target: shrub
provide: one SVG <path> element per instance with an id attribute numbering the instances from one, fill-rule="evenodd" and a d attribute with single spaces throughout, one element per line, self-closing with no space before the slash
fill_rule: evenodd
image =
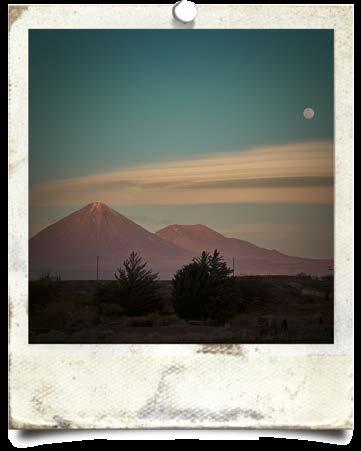
<path id="1" fill-rule="evenodd" d="M 29 285 L 29 296 L 28 300 L 29 304 L 29 314 L 36 314 L 43 310 L 47 305 L 55 299 L 58 293 L 57 285 L 54 281 L 50 276 L 50 274 L 43 276 L 37 281 L 32 281 Z"/>
<path id="2" fill-rule="evenodd" d="M 207 316 L 207 303 L 209 294 L 210 276 L 207 266 L 199 263 L 193 262 L 185 266 L 175 273 L 173 280 L 173 300 L 174 308 L 178 316 L 185 319 L 206 318 Z"/>
<path id="3" fill-rule="evenodd" d="M 107 281 L 109 282 L 104 282 L 100 284 L 97 288 L 95 292 L 95 300 L 99 303 L 101 304 L 106 303 L 115 303 L 119 302 L 119 298 L 120 294 L 119 289 L 119 285 L 115 282 L 111 282 Z"/>
<path id="4" fill-rule="evenodd" d="M 59 273 L 53 276 L 52 276 L 51 272 L 46 272 L 48 273 L 44 273 L 40 276 L 39 281 L 45 282 L 60 281 L 61 281 L 61 277 Z"/>
<path id="5" fill-rule="evenodd" d="M 242 310 L 243 303 L 240 297 L 235 290 L 234 279 L 230 278 L 219 283 L 215 284 L 210 291 L 207 308 L 208 317 L 220 323 L 222 323 L 228 319 L 233 317 Z"/>
<path id="6" fill-rule="evenodd" d="M 120 306 L 124 309 L 124 313 L 129 316 L 138 316 L 147 314 L 159 310 L 161 306 L 161 299 L 158 292 L 158 274 L 154 273 L 149 269 L 146 268 L 147 265 L 137 253 L 132 252 L 115 274 L 118 283 L 119 295 L 119 300 Z"/>
<path id="7" fill-rule="evenodd" d="M 271 283 L 264 278 L 255 276 L 246 276 L 242 277 L 235 277 L 235 290 L 240 293 L 243 299 L 250 301 L 256 298 L 265 299 L 269 299 L 273 297 L 272 283 Z"/>
<path id="8" fill-rule="evenodd" d="M 234 277 L 230 277 L 232 270 L 227 266 L 219 252 L 216 249 L 211 255 L 207 252 L 202 252 L 201 256 L 193 259 L 192 263 L 185 266 L 176 273 L 173 279 L 173 300 L 175 311 L 181 318 L 188 319 L 212 319 L 222 322 L 234 315 L 239 311 L 239 297 L 234 289 Z"/>

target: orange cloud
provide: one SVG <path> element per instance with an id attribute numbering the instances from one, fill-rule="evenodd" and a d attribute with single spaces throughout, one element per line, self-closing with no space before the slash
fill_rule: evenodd
<path id="1" fill-rule="evenodd" d="M 31 189 L 30 197 L 32 205 L 77 205 L 98 200 L 111 204 L 136 205 L 219 203 L 322 203 L 329 204 L 333 202 L 333 142 L 305 142 L 255 148 L 234 152 L 222 153 L 191 159 L 132 167 L 85 177 L 61 180 L 35 186 Z"/>

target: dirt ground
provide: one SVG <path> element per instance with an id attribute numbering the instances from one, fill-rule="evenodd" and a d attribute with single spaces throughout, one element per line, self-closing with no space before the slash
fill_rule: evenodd
<path id="1" fill-rule="evenodd" d="M 100 282 L 94 281 L 55 281 L 51 283 L 51 289 L 44 299 L 40 299 L 38 287 L 42 282 L 30 282 L 29 311 L 29 343 L 178 343 L 255 343 L 333 343 L 333 291 L 332 280 L 328 281 L 294 276 L 258 276 L 254 278 L 254 283 L 265 280 L 271 288 L 269 297 L 262 298 L 245 292 L 244 310 L 221 326 L 209 320 L 199 321 L 185 321 L 175 315 L 171 300 L 172 281 L 160 281 L 159 288 L 163 301 L 162 311 L 139 317 L 125 317 L 117 304 L 100 305 L 95 294 Z M 113 284 L 117 282 L 108 281 L 100 283 Z M 253 283 L 251 277 L 249 283 Z"/>

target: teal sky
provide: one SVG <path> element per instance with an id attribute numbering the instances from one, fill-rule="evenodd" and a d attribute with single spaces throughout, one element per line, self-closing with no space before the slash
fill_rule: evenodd
<path id="1" fill-rule="evenodd" d="M 78 178 L 170 161 L 189 160 L 265 146 L 282 146 L 290 143 L 329 142 L 333 140 L 333 32 L 329 30 L 29 30 L 29 161 L 30 197 L 36 187 L 71 178 Z M 203 203 L 164 205 L 141 203 L 132 206 L 122 201 L 122 191 L 119 187 L 119 200 L 95 199 L 104 201 L 152 231 L 169 223 L 204 223 L 228 234 L 296 255 L 332 258 L 333 204 L 320 200 L 313 202 L 277 202 L 277 198 L 264 202 Z M 46 225 L 83 205 L 82 197 L 71 203 L 50 200 L 30 203 L 30 233 L 34 234 Z M 317 112 L 311 121 L 303 117 L 304 107 L 311 107 Z M 284 230 L 284 240 L 276 235 L 276 230 Z M 297 241 L 291 240 L 297 232 Z"/>

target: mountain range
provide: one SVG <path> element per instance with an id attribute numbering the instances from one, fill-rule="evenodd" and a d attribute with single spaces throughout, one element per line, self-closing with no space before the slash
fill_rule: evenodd
<path id="1" fill-rule="evenodd" d="M 328 259 L 312 259 L 289 256 L 274 250 L 266 249 L 236 238 L 228 238 L 204 225 L 170 225 L 153 234 L 101 202 L 94 202 L 50 225 L 29 240 L 29 255 L 30 279 L 35 279 L 46 273 L 58 275 L 64 280 L 95 279 L 97 274 L 97 255 L 99 259 L 99 278 L 113 279 L 115 270 L 132 251 L 136 251 L 149 263 L 153 270 L 159 273 L 161 279 L 170 279 L 176 270 L 204 250 L 211 251 L 218 249 L 231 267 L 234 263 L 235 274 L 297 274 L 301 272 L 318 275 L 329 274 L 329 267 L 333 265 L 333 261 Z"/>

